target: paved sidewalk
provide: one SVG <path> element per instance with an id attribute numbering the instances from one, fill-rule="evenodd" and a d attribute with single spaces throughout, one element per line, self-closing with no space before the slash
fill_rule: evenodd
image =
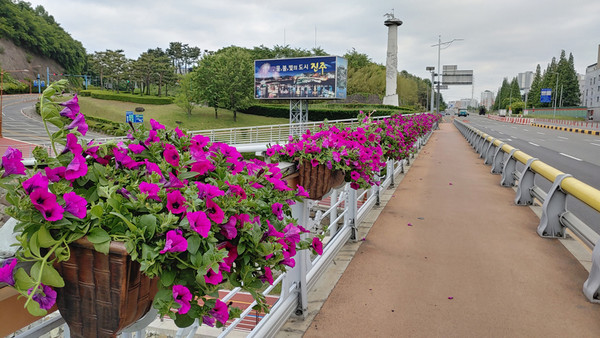
<path id="1" fill-rule="evenodd" d="M 490 167 L 485 165 L 454 126 L 444 122 L 423 149 L 373 225 L 364 241 L 352 244 L 358 249 L 348 266 L 302 337 L 600 337 L 600 305 L 588 302 L 581 291 L 588 272 L 559 241 L 537 237 L 536 230 L 539 220 L 531 209 L 514 205 L 514 190 L 499 186 L 499 176 L 490 174 Z M 277 336 L 293 336 L 293 332 L 283 333 Z"/>

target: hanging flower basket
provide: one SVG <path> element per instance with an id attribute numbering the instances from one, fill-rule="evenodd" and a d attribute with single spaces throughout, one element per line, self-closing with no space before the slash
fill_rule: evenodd
<path id="1" fill-rule="evenodd" d="M 319 200 L 333 188 L 336 188 L 345 183 L 344 179 L 345 175 L 341 170 L 332 170 L 322 163 L 314 167 L 309 160 L 305 160 L 300 163 L 298 171 L 299 173 L 299 184 L 307 190 L 309 195 L 309 198 L 315 200 Z"/>
<path id="2" fill-rule="evenodd" d="M 109 254 L 107 255 L 94 250 L 93 244 L 84 238 L 70 244 L 70 260 L 58 263 L 55 267 L 65 280 L 65 287 L 57 290 L 57 303 L 59 311 L 69 326 L 71 337 L 114 337 L 123 329 L 139 319 L 151 309 L 153 299 L 158 289 L 158 278 L 151 279 L 140 272 L 140 264 L 131 260 L 126 250 L 123 242 L 111 242 Z"/>

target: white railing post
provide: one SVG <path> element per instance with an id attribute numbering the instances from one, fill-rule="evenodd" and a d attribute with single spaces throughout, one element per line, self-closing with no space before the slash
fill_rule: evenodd
<path id="1" fill-rule="evenodd" d="M 389 174 L 390 180 L 390 187 L 394 187 L 395 185 L 394 170 L 394 161 L 391 159 L 389 159 L 386 164 L 387 164 L 386 173 L 387 171 L 386 176 L 388 176 Z"/>
<path id="2" fill-rule="evenodd" d="M 308 270 L 308 264 L 310 263 L 310 259 L 308 250 L 299 250 L 294 257 L 295 262 L 295 266 L 288 271 L 286 273 L 283 283 L 282 292 L 285 290 L 289 290 L 293 284 L 296 284 L 297 300 L 297 305 L 294 314 L 302 319 L 306 318 L 308 307 L 308 286 L 306 278 Z M 307 199 L 292 206 L 292 217 L 298 220 L 299 224 L 308 229 L 310 206 L 310 204 Z M 306 234 L 302 234 L 302 239 L 306 239 L 308 235 Z"/>
<path id="3" fill-rule="evenodd" d="M 330 208 L 332 208 L 329 216 L 330 224 L 329 228 L 330 236 L 334 236 L 337 232 L 337 222 L 333 223 L 331 221 L 337 219 L 338 215 L 337 205 L 335 208 L 334 206 L 338 201 L 338 191 L 337 189 L 333 189 L 330 196 Z"/>
<path id="4" fill-rule="evenodd" d="M 351 227 L 352 231 L 351 238 L 353 240 L 357 240 L 357 226 L 356 222 L 357 214 L 357 195 L 356 190 L 351 188 L 347 184 L 347 189 L 348 189 L 346 197 L 345 205 L 348 211 L 345 217 L 345 224 L 347 224 Z"/>

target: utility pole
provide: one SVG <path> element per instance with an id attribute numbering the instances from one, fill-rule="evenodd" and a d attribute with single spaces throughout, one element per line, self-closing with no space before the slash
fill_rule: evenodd
<path id="1" fill-rule="evenodd" d="M 440 76 L 442 75 L 441 70 L 441 63 L 440 59 L 441 51 L 441 46 L 444 45 L 444 49 L 449 47 L 453 42 L 458 41 L 462 41 L 465 39 L 454 39 L 449 41 L 443 42 L 441 40 L 441 35 L 439 35 L 438 38 L 438 44 L 433 45 L 430 47 L 434 47 L 437 46 L 438 48 L 438 65 L 437 72 L 438 70 L 437 77 L 438 81 L 437 82 L 437 91 L 436 106 L 437 112 L 439 112 L 440 96 L 440 87 L 441 83 Z"/>

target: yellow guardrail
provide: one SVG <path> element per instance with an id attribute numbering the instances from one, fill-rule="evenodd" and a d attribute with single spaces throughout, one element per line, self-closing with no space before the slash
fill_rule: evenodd
<path id="1" fill-rule="evenodd" d="M 566 177 L 561 183 L 561 189 L 581 201 L 600 213 L 600 190 L 593 187 L 573 177 Z M 555 181 L 557 176 L 565 173 L 539 160 L 536 160 L 531 163 L 531 169 L 536 173 L 542 176 L 551 182 Z M 485 140 L 487 142 L 492 142 L 494 146 L 499 147 L 503 142 L 489 135 L 482 132 L 474 127 L 465 125 L 465 126 Z M 515 159 L 525 165 L 533 157 L 520 150 L 516 150 L 513 155 Z M 501 150 L 508 154 L 515 148 L 505 143 L 503 144 Z"/>

